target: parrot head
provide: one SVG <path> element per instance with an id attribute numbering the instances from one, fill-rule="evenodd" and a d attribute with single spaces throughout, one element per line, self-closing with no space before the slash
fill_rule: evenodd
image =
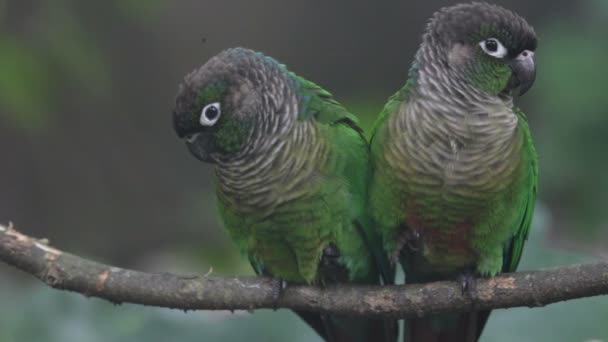
<path id="1" fill-rule="evenodd" d="M 499 6 L 485 3 L 474 2 L 444 8 L 435 13 L 427 26 L 421 47 L 417 55 L 418 68 L 426 68 L 427 73 L 434 73 L 427 65 L 432 64 L 439 68 L 448 69 L 448 77 L 456 79 L 456 82 L 467 82 L 479 90 L 493 94 L 509 94 L 518 87 L 520 96 L 530 89 L 536 77 L 534 54 L 537 44 L 536 32 L 522 17 L 511 11 Z"/>
<path id="2" fill-rule="evenodd" d="M 274 60 L 259 53 L 243 48 L 233 48 L 222 52 L 212 58 L 201 67 L 188 74 L 179 88 L 173 113 L 174 128 L 178 136 L 184 140 L 191 153 L 202 161 L 215 163 L 232 159 L 251 153 L 272 142 L 277 135 L 289 125 L 291 118 L 287 99 L 293 95 L 292 88 L 289 78 L 283 67 Z"/>

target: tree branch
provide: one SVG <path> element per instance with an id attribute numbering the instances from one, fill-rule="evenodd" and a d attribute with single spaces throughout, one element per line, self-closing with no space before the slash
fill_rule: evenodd
<path id="1" fill-rule="evenodd" d="M 506 274 L 486 279 L 479 279 L 474 295 L 463 294 L 459 283 L 446 281 L 417 285 L 368 286 L 342 285 L 322 288 L 309 286 L 288 286 L 276 300 L 277 282 L 269 278 L 251 277 L 180 276 L 167 273 L 146 273 L 109 266 L 66 253 L 49 246 L 48 242 L 23 235 L 10 226 L 0 226 L 0 260 L 36 277 L 53 288 L 77 292 L 87 296 L 102 298 L 114 303 L 130 303 L 187 310 L 250 310 L 262 308 L 285 308 L 320 312 L 391 317 L 399 318 L 441 313 L 527 306 L 540 306 L 571 299 L 608 294 L 608 263 L 604 262 L 566 266 L 536 271 Z"/>

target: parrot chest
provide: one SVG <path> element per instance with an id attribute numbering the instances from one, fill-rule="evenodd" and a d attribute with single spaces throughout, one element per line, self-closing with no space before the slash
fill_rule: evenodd
<path id="1" fill-rule="evenodd" d="M 321 191 L 314 191 L 295 200 L 275 206 L 270 210 L 266 208 L 261 208 L 256 211 L 248 208 L 240 208 L 233 203 L 221 204 L 227 206 L 224 210 L 230 213 L 221 215 L 225 226 L 232 238 L 244 254 L 255 260 L 268 274 L 288 281 L 300 283 L 311 283 L 316 279 L 318 264 L 324 249 L 328 244 L 335 240 L 335 230 L 339 230 L 344 224 L 345 212 L 337 213 L 338 208 L 325 205 L 332 202 L 338 198 L 342 198 L 342 203 L 346 200 L 346 196 L 342 196 L 343 189 L 337 189 L 331 196 Z M 309 190 L 318 189 L 320 185 L 312 181 L 309 185 Z"/>
<path id="2" fill-rule="evenodd" d="M 325 171 L 330 160 L 330 152 L 327 145 L 322 141 L 301 141 L 308 135 L 298 134 L 280 144 L 278 150 L 266 154 L 260 159 L 253 159 L 233 169 L 216 168 L 217 182 L 217 192 L 221 214 L 225 227 L 242 252 L 247 255 L 267 273 L 286 280 L 296 282 L 312 282 L 317 275 L 317 268 L 323 248 L 335 239 L 334 231 L 343 225 L 347 214 L 345 209 L 347 198 L 345 186 Z"/>
<path id="3" fill-rule="evenodd" d="M 464 112 L 448 112 L 410 105 L 408 109 L 393 118 L 393 122 L 388 125 L 389 145 L 385 152 L 385 159 L 397 178 L 400 203 L 405 221 L 401 234 L 406 234 L 400 240 L 413 245 L 409 263 L 440 273 L 447 273 L 475 264 L 479 255 L 478 243 L 487 234 L 501 234 L 490 224 L 496 208 L 501 208 L 505 201 L 509 201 L 519 175 L 523 137 L 518 128 L 518 118 L 508 107 L 480 108 Z M 494 244 L 502 244 L 506 239 L 491 239 Z M 396 245 L 399 250 L 404 246 Z"/>

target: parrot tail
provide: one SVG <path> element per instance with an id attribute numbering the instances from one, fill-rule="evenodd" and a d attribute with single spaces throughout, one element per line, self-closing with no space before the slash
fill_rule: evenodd
<path id="1" fill-rule="evenodd" d="M 378 319 L 371 319 L 363 317 L 346 316 L 338 315 L 330 315 L 308 312 L 297 311 L 297 314 L 322 337 L 324 341 L 329 342 L 395 342 L 398 335 L 398 327 L 395 321 L 390 321 Z"/>
<path id="2" fill-rule="evenodd" d="M 446 315 L 408 319 L 405 323 L 405 330 L 403 340 L 405 342 L 477 342 L 479 339 L 491 311 L 478 311 L 454 315 Z"/>
<path id="3" fill-rule="evenodd" d="M 295 312 L 327 342 L 395 342 L 398 337 L 398 325 L 396 320 L 384 319 L 371 319 L 366 317 L 362 317 L 343 315 L 332 315 L 299 311 L 301 312 Z M 319 270 L 323 285 L 345 283 L 350 281 L 348 270 L 341 262 L 339 252 L 335 246 L 329 245 L 323 252 Z M 375 270 L 369 274 L 368 279 L 360 279 L 359 282 L 369 284 L 388 284 L 393 282 L 393 278 L 384 278 L 385 274 L 391 275 L 390 271 L 384 272 Z M 379 279 L 382 275 L 382 281 Z"/>

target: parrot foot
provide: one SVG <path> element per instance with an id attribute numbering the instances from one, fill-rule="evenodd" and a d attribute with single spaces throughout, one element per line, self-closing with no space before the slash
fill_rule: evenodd
<path id="1" fill-rule="evenodd" d="M 412 253 L 418 253 L 422 248 L 421 235 L 419 231 L 410 229 L 404 228 L 402 232 L 398 237 L 397 242 L 390 259 L 393 264 L 398 263 L 400 254 L 406 250 Z"/>
<path id="2" fill-rule="evenodd" d="M 324 248 L 322 256 L 322 260 L 327 263 L 331 262 L 332 263 L 337 262 L 337 260 L 340 256 L 340 254 L 336 246 L 332 244 L 331 244 Z"/>
<path id="3" fill-rule="evenodd" d="M 279 307 L 280 301 L 284 290 L 287 286 L 287 282 L 285 280 L 277 278 L 273 278 L 272 283 L 272 287 L 273 309 L 276 311 Z"/>
<path id="4" fill-rule="evenodd" d="M 343 282 L 348 280 L 348 271 L 340 261 L 340 253 L 336 246 L 331 244 L 324 248 L 322 253 L 320 265 L 320 271 L 322 275 L 321 279 L 322 283 L 328 283 Z"/>
<path id="5" fill-rule="evenodd" d="M 477 279 L 474 273 L 470 271 L 466 271 L 464 272 L 458 276 L 458 282 L 459 282 L 461 286 L 462 294 L 467 294 L 471 297 L 473 297 L 473 294 L 476 293 L 477 287 Z"/>

